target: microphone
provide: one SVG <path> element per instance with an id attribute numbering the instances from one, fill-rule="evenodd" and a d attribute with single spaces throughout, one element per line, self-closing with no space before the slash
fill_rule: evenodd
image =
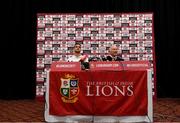
<path id="1" fill-rule="evenodd" d="M 98 58 L 97 57 L 93 57 L 92 60 L 93 61 L 98 61 Z"/>
<path id="2" fill-rule="evenodd" d="M 121 63 L 122 71 L 124 71 L 124 64 L 121 62 L 124 61 L 121 57 L 121 60 L 119 60 L 120 65 Z"/>
<path id="3" fill-rule="evenodd" d="M 120 65 L 121 63 L 122 71 L 124 71 L 124 65 L 122 61 L 124 61 L 124 59 L 122 57 L 118 56 L 117 55 L 116 61 L 119 61 Z"/>
<path id="4" fill-rule="evenodd" d="M 112 61 L 112 57 L 110 56 L 105 57 L 107 58 L 107 61 Z"/>
<path id="5" fill-rule="evenodd" d="M 124 61 L 124 59 L 122 57 L 118 56 L 117 55 L 116 61 Z"/>
<path id="6" fill-rule="evenodd" d="M 102 61 L 107 61 L 107 60 L 103 55 L 101 58 Z"/>

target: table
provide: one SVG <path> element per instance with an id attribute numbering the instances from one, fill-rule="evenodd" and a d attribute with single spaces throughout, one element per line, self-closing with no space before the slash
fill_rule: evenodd
<path id="1" fill-rule="evenodd" d="M 76 72 L 66 71 L 61 72 L 57 71 L 47 71 L 46 94 L 45 117 L 45 121 L 50 122 L 69 122 L 73 121 L 106 122 L 153 122 L 152 97 L 152 82 L 151 70 L 133 70 L 111 71 L 80 71 Z"/>

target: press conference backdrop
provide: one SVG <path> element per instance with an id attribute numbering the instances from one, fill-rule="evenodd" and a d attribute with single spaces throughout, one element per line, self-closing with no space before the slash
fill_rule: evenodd
<path id="1" fill-rule="evenodd" d="M 97 56 L 99 57 L 108 55 L 108 48 L 114 44 L 118 47 L 121 52 L 122 58 L 126 61 L 148 60 L 151 64 L 151 68 L 153 72 L 152 76 L 153 78 L 152 84 L 154 97 L 156 97 L 156 77 L 155 48 L 154 44 L 155 42 L 154 38 L 153 21 L 153 13 L 37 13 L 37 50 L 36 81 L 36 97 L 40 99 L 40 98 L 44 98 L 45 86 L 47 70 L 49 70 L 50 66 L 53 61 L 66 60 L 73 54 L 73 47 L 76 42 L 81 43 L 82 47 L 82 53 L 89 54 L 89 57 Z"/>

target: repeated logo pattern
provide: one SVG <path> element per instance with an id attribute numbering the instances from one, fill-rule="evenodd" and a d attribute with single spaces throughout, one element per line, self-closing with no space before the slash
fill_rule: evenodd
<path id="1" fill-rule="evenodd" d="M 72 55 L 73 49 L 75 42 L 82 43 L 82 54 L 84 53 L 89 54 L 89 57 L 97 56 L 99 57 L 108 55 L 108 49 L 111 45 L 115 44 L 119 49 L 122 58 L 128 61 L 137 60 L 149 60 L 153 71 L 153 87 L 154 89 L 155 78 L 154 71 L 155 73 L 154 49 L 153 14 L 151 13 L 62 13 L 49 14 L 43 13 L 38 13 L 37 16 L 37 60 L 36 83 L 37 81 L 36 89 L 36 93 L 37 97 L 43 97 L 45 91 L 46 71 L 49 70 L 50 66 L 53 61 L 66 60 Z"/>

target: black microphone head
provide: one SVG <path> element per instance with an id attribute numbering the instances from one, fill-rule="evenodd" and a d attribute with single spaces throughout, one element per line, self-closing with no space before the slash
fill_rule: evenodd
<path id="1" fill-rule="evenodd" d="M 91 60 L 93 61 L 97 61 L 97 57 L 95 57 Z"/>
<path id="2" fill-rule="evenodd" d="M 103 56 L 101 57 L 102 61 L 107 61 L 107 59 Z"/>
<path id="3" fill-rule="evenodd" d="M 89 69 L 89 63 L 87 62 L 82 62 L 81 65 L 82 70 Z"/>
<path id="4" fill-rule="evenodd" d="M 122 57 L 118 56 L 117 55 L 116 61 L 124 61 L 124 59 Z"/>
<path id="5" fill-rule="evenodd" d="M 94 56 L 94 57 L 89 58 L 89 61 L 97 61 L 98 60 L 97 57 Z"/>
<path id="6" fill-rule="evenodd" d="M 111 56 L 107 56 L 107 60 L 110 61 L 112 61 L 112 57 Z"/>

